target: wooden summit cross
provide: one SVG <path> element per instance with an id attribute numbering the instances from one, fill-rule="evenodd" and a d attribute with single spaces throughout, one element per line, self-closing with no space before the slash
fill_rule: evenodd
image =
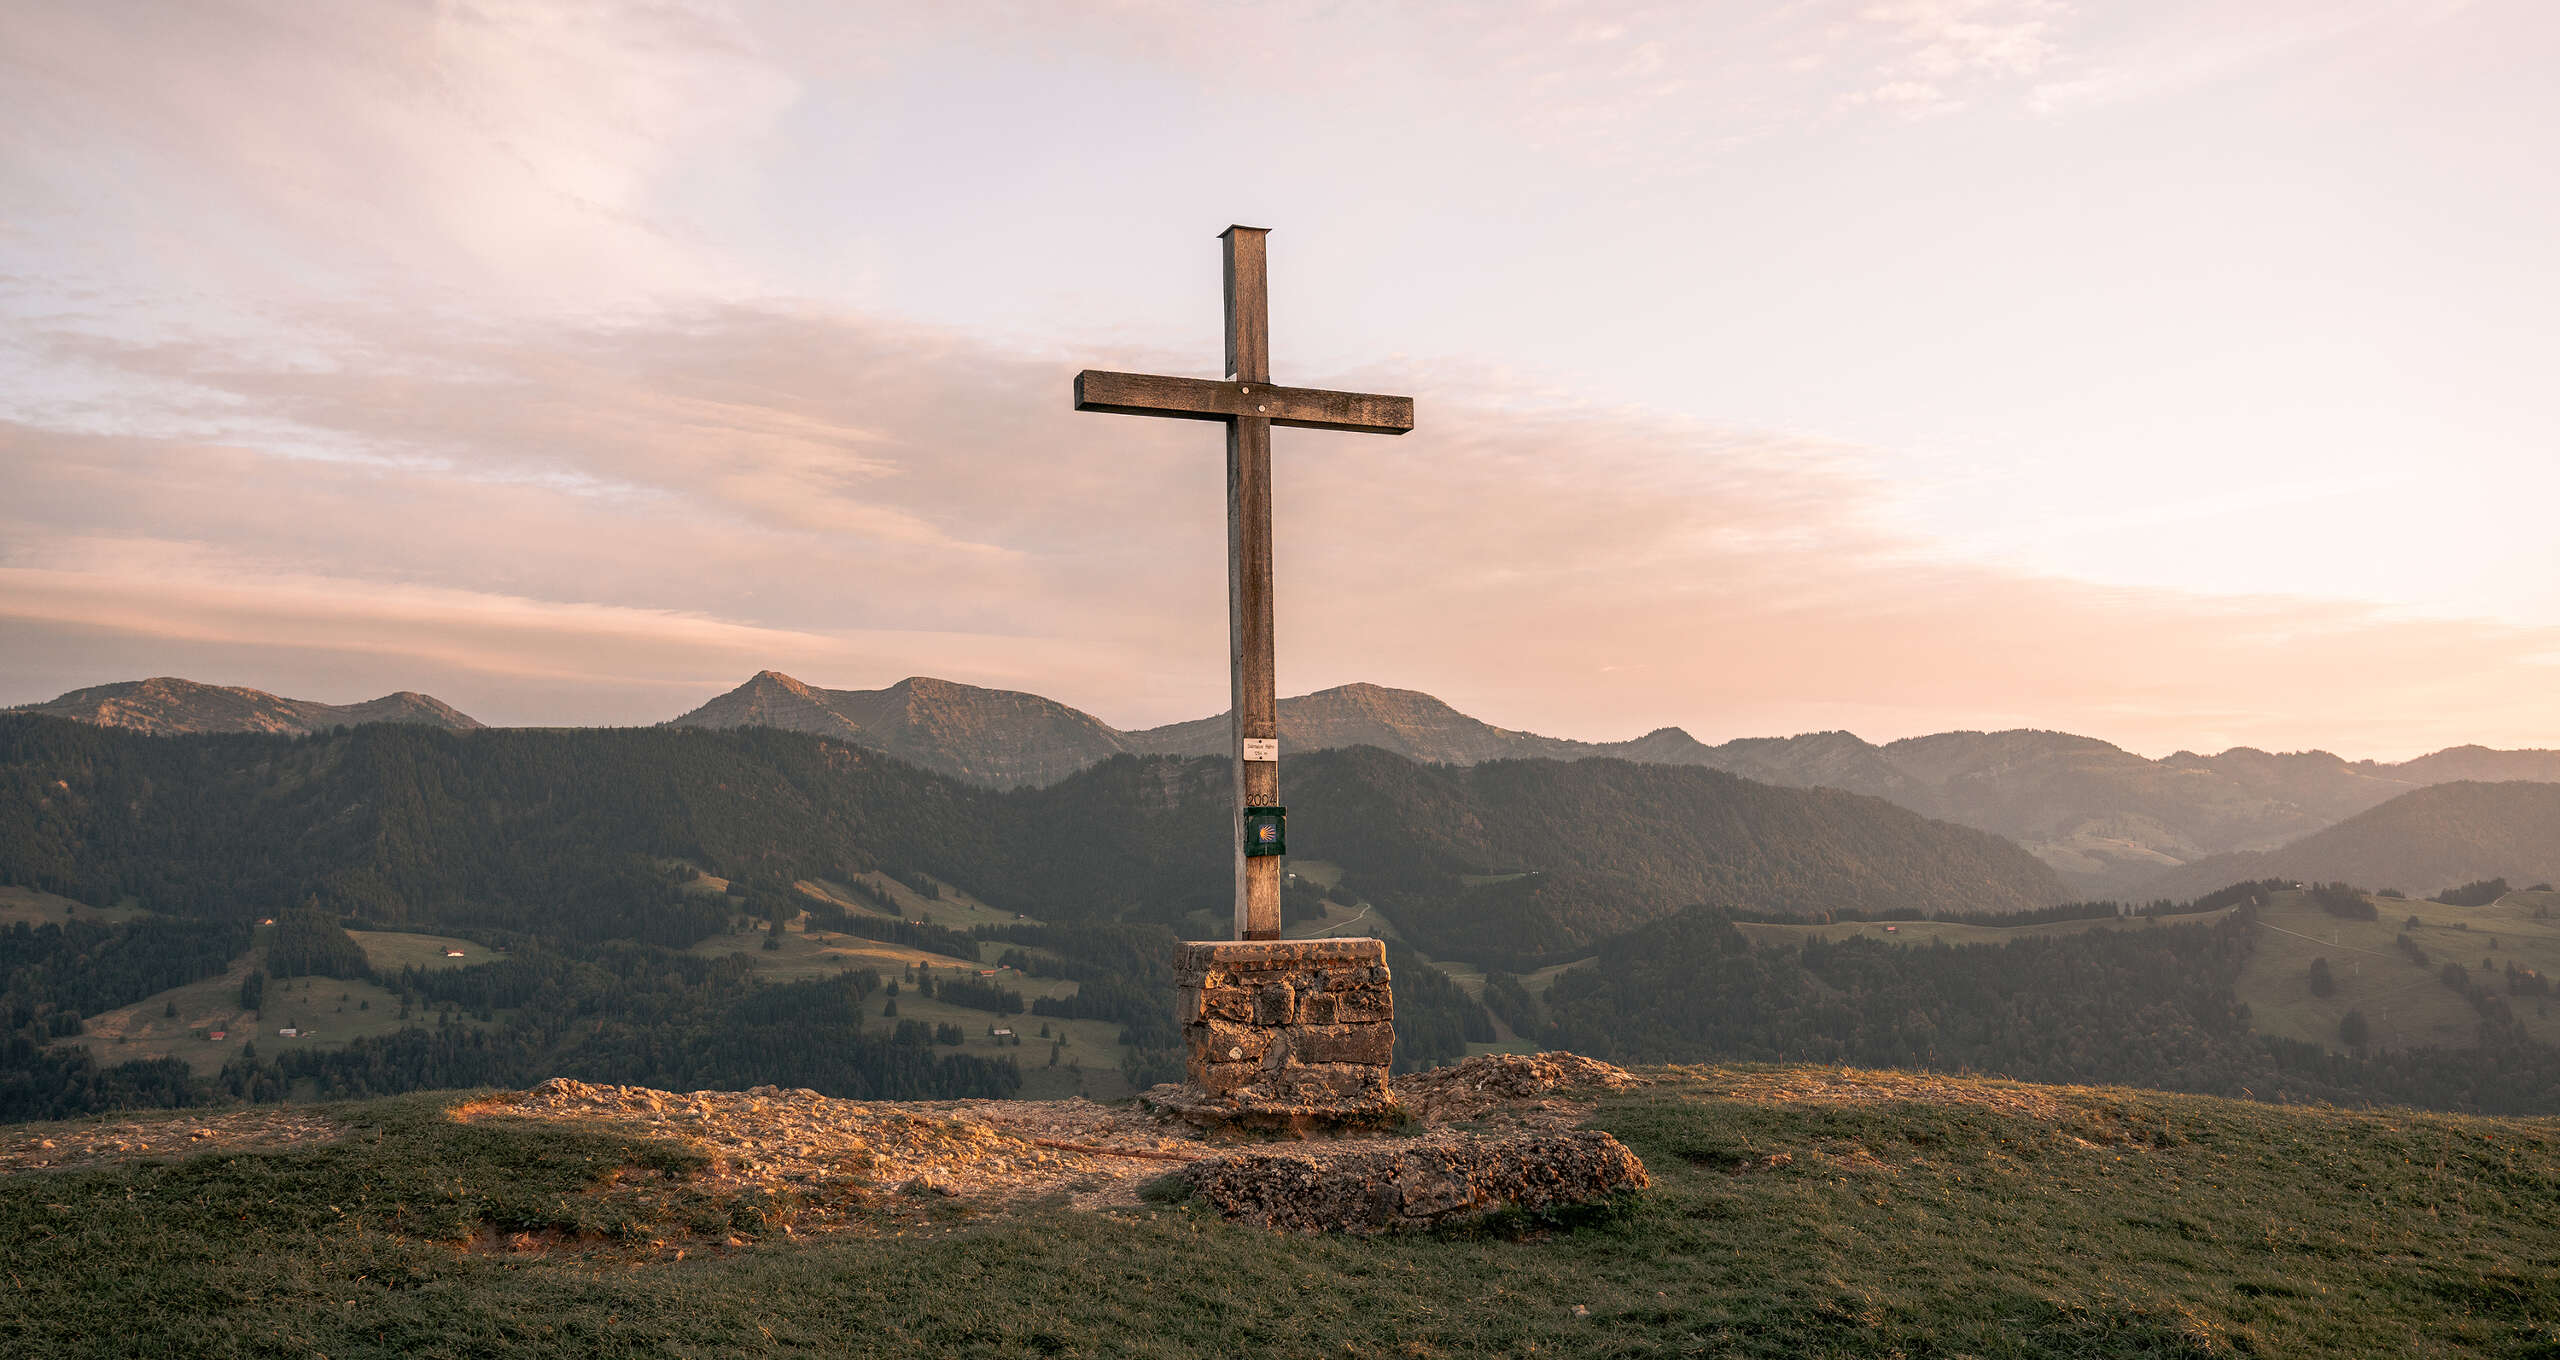
<path id="1" fill-rule="evenodd" d="M 1413 428 L 1412 398 L 1271 386 L 1267 321 L 1266 229 L 1231 225 L 1223 234 L 1225 286 L 1225 381 L 1085 370 L 1075 377 L 1074 409 L 1224 422 L 1227 427 L 1227 463 L 1231 648 L 1231 737 L 1235 765 L 1234 928 L 1240 940 L 1279 939 L 1283 814 L 1278 805 L 1278 752 L 1272 592 L 1270 433 L 1273 426 L 1402 435 Z"/>

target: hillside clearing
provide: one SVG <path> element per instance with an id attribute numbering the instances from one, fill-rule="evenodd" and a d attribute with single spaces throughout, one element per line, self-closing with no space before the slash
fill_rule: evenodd
<path id="1" fill-rule="evenodd" d="M 133 905 L 93 906 L 37 889 L 19 886 L 0 886 L 0 928 L 22 923 L 32 926 L 55 924 L 75 918 L 104 923 L 131 920 L 146 913 Z"/>
<path id="2" fill-rule="evenodd" d="M 426 969 L 460 968 L 502 957 L 502 952 L 463 938 L 392 931 L 349 931 L 348 936 L 362 949 L 370 966 L 379 972 L 394 973 L 405 966 Z"/>
<path id="3" fill-rule="evenodd" d="M 2369 898 L 2379 916 L 2371 921 L 2338 918 L 2322 910 L 2304 893 L 2282 892 L 2261 909 L 2260 940 L 2236 986 L 2258 1032 L 2340 1048 L 2339 1023 L 2350 1009 L 2364 1012 L 2378 1047 L 2395 1048 L 2423 1045 L 2470 1047 L 2478 1043 L 2478 1013 L 2440 976 L 2447 963 L 2458 963 L 2491 994 L 2506 997 L 2525 1030 L 2543 1042 L 2560 1042 L 2560 1019 L 2546 997 L 2510 996 L 2504 970 L 2510 964 L 2551 978 L 2560 968 L 2560 894 L 2511 893 L 2489 906 L 2465 908 L 2428 901 Z M 2308 974 L 2313 958 L 2325 958 L 2335 986 L 2332 996 L 2313 996 Z M 2428 958 L 2423 964 L 2397 944 L 2404 933 Z"/>
<path id="4" fill-rule="evenodd" d="M 60 1042 L 83 1047 L 102 1064 L 173 1057 L 181 1059 L 198 1075 L 212 1075 L 253 1041 L 268 1053 L 283 1047 L 339 1048 L 356 1039 L 389 1035 L 406 1026 L 433 1023 L 433 1014 L 402 1018 L 398 995 L 370 981 L 313 977 L 269 980 L 258 1011 L 241 1007 L 241 986 L 249 971 L 263 963 L 262 950 L 251 949 L 221 975 L 158 993 L 133 1004 L 86 1018 L 81 1036 Z M 475 1018 L 457 1013 L 456 1023 L 481 1028 Z M 287 1027 L 298 1032 L 289 1038 L 278 1032 Z"/>
<path id="5" fill-rule="evenodd" d="M 888 1028 L 901 1019 L 957 1026 L 964 1037 L 959 1046 L 935 1045 L 935 1051 L 1014 1059 L 1023 1075 L 1022 1099 L 1049 1100 L 1069 1098 L 1118 1099 L 1131 1093 L 1120 1067 L 1127 1051 L 1118 1041 L 1123 1027 L 1115 1021 L 1008 1015 L 950 1004 L 903 986 L 896 997 L 875 996 L 866 1005 L 872 1024 Z M 1079 985 L 1068 979 L 1035 977 L 1008 968 L 980 977 L 1010 945 L 981 941 L 977 965 L 941 954 L 812 927 L 805 915 L 788 923 L 777 938 L 760 927 L 710 937 L 691 950 L 706 957 L 740 956 L 766 981 L 791 981 L 832 976 L 844 970 L 872 969 L 893 982 L 921 963 L 941 975 L 988 983 L 1031 999 L 1071 997 Z M 1049 1066 L 1049 1045 L 1059 1035 L 1067 1039 L 1056 1066 Z M 894 999 L 898 1008 L 895 1020 L 882 1015 L 887 1002 Z M 990 1035 L 990 1028 L 1014 1030 L 1013 1036 Z M 1052 1038 L 1038 1037 L 1045 1024 Z"/>

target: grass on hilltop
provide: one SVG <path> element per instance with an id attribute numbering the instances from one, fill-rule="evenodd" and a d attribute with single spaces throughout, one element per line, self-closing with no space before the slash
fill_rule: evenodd
<path id="1" fill-rule="evenodd" d="M 1008 1220 L 884 1201 L 875 1235 L 784 1241 L 788 1202 L 728 1202 L 693 1188 L 690 1151 L 620 1133 L 447 1120 L 448 1095 L 335 1107 L 356 1133 L 335 1145 L 0 1178 L 0 1353 L 56 1356 L 322 1354 L 333 1357 L 489 1355 L 1376 1356 L 2555 1356 L 2560 1344 L 2560 1127 L 2550 1122 L 2274 1107 L 2196 1097 L 1920 1077 L 1905 1084 L 1915 1098 L 1863 1103 L 1763 1098 L 1829 1073 L 1694 1071 L 1609 1101 L 1594 1118 L 1643 1156 L 1656 1188 L 1575 1226 L 1513 1222 L 1481 1231 L 1376 1239 L 1286 1237 L 1223 1223 L 1177 1201 L 1114 1216 L 1045 1208 Z M 517 1232 L 586 1241 L 589 1250 L 513 1255 L 460 1248 Z M 617 1244 L 691 1240 L 708 1248 L 679 1263 L 642 1259 Z"/>

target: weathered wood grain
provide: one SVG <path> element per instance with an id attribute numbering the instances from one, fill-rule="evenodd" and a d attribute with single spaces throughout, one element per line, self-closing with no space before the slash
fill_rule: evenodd
<path id="1" fill-rule="evenodd" d="M 1399 435 L 1414 428 L 1411 398 L 1275 386 L 1269 382 L 1266 229 L 1234 226 L 1222 233 L 1227 380 L 1219 381 L 1089 370 L 1077 374 L 1074 385 L 1075 410 L 1220 421 L 1227 423 L 1231 654 L 1231 735 L 1236 794 L 1231 839 L 1235 884 L 1234 929 L 1241 940 L 1278 940 L 1283 857 L 1244 854 L 1245 808 L 1279 804 L 1277 760 L 1245 760 L 1245 741 L 1277 738 L 1269 431 L 1275 426 Z"/>
<path id="2" fill-rule="evenodd" d="M 1223 244 L 1225 293 L 1225 370 L 1229 379 L 1244 384 L 1266 383 L 1270 377 L 1267 320 L 1267 229 L 1232 225 L 1220 235 Z"/>
<path id="3" fill-rule="evenodd" d="M 1235 812 L 1231 843 L 1236 879 L 1233 929 L 1240 940 L 1278 939 L 1282 924 L 1279 897 L 1281 857 L 1244 854 L 1244 808 L 1278 803 L 1278 763 L 1244 760 L 1244 740 L 1277 736 L 1271 511 L 1269 406 L 1277 403 L 1268 384 L 1266 230 L 1236 226 L 1223 233 L 1226 359 L 1237 410 L 1227 425 L 1231 607 L 1231 751 L 1235 777 Z"/>
<path id="4" fill-rule="evenodd" d="M 1412 398 L 1248 383 L 1088 370 L 1075 377 L 1076 410 L 1203 420 L 1267 419 L 1273 426 L 1396 435 L 1411 431 L 1415 420 Z"/>
<path id="5" fill-rule="evenodd" d="M 1278 762 L 1244 760 L 1243 742 L 1250 738 L 1277 738 L 1270 468 L 1270 422 L 1257 416 L 1231 420 L 1228 433 L 1231 617 L 1231 751 L 1234 758 L 1236 797 L 1233 843 L 1237 888 L 1235 924 L 1239 940 L 1278 939 L 1281 926 L 1279 895 L 1281 857 L 1244 855 L 1244 808 L 1278 804 Z"/>

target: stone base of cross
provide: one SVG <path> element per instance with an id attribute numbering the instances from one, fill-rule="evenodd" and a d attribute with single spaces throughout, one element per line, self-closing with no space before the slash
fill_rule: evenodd
<path id="1" fill-rule="evenodd" d="M 1155 1103 L 1201 1123 L 1240 1125 L 1295 1132 L 1391 1117 L 1396 1110 L 1389 1081 L 1394 1042 L 1392 985 L 1381 940 L 1320 938 L 1303 940 L 1191 942 L 1178 946 L 1175 967 L 1189 1090 Z"/>
<path id="2" fill-rule="evenodd" d="M 1294 1111 L 1333 1110 L 1344 1116 L 1392 1109 L 1386 1078 L 1393 1045 L 1392 998 L 1382 943 L 1376 940 L 1281 941 L 1280 892 L 1286 817 L 1279 798 L 1271 536 L 1270 433 L 1274 426 L 1399 435 L 1414 427 L 1411 398 L 1275 386 L 1270 380 L 1265 229 L 1233 226 L 1224 232 L 1226 378 L 1220 381 L 1086 370 L 1075 378 L 1075 409 L 1222 422 L 1227 431 L 1231 665 L 1231 736 L 1235 768 L 1233 941 L 1186 943 L 1177 957 L 1193 1094 L 1214 1104 Z"/>

